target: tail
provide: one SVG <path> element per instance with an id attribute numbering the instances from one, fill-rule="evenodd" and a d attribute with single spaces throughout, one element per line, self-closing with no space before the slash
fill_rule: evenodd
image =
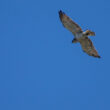
<path id="1" fill-rule="evenodd" d="M 87 30 L 83 33 L 85 33 L 85 35 L 90 36 L 95 36 L 95 32 L 89 31 L 91 30 Z"/>

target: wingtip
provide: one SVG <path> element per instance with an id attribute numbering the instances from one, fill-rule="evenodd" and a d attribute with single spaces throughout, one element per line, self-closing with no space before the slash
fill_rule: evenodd
<path id="1" fill-rule="evenodd" d="M 62 10 L 59 10 L 59 13 L 62 13 Z"/>
<path id="2" fill-rule="evenodd" d="M 101 58 L 101 56 L 96 56 L 99 58 Z"/>
<path id="3" fill-rule="evenodd" d="M 63 14 L 62 10 L 59 10 L 59 15 L 61 22 L 62 20 L 62 19 L 64 12 Z"/>
<path id="4" fill-rule="evenodd" d="M 101 57 L 102 56 L 96 55 L 92 55 L 92 56 L 100 59 Z"/>
<path id="5" fill-rule="evenodd" d="M 61 10 L 59 10 L 59 15 L 63 14 L 65 13 Z"/>

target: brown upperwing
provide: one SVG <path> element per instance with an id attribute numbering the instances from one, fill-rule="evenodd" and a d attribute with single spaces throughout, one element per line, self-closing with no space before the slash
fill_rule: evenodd
<path id="1" fill-rule="evenodd" d="M 94 47 L 92 41 L 87 37 L 78 41 L 80 42 L 80 43 L 84 52 L 85 52 L 89 55 L 91 56 L 100 58 L 99 54 L 98 53 Z"/>
<path id="2" fill-rule="evenodd" d="M 68 17 L 65 13 L 60 10 L 59 12 L 59 16 L 61 21 L 65 28 L 66 28 L 70 31 L 75 35 L 75 34 L 83 32 L 80 26 L 73 21 L 72 20 L 72 19 Z"/>

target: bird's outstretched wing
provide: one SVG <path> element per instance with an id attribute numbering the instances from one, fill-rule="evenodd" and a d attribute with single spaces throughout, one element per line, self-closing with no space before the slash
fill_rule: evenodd
<path id="1" fill-rule="evenodd" d="M 87 54 L 91 56 L 100 58 L 99 54 L 98 53 L 93 45 L 92 41 L 87 37 L 83 39 L 82 39 L 79 41 L 82 47 L 83 51 L 87 53 Z"/>
<path id="2" fill-rule="evenodd" d="M 70 31 L 75 35 L 79 33 L 83 32 L 80 26 L 77 24 L 63 12 L 60 10 L 59 12 L 59 16 L 61 21 L 65 28 L 66 28 Z"/>

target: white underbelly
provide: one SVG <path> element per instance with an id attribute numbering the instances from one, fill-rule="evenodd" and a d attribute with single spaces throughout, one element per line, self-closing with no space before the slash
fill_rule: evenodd
<path id="1" fill-rule="evenodd" d="M 82 33 L 79 34 L 76 34 L 75 37 L 77 39 L 81 38 L 82 36 L 83 38 Z"/>

